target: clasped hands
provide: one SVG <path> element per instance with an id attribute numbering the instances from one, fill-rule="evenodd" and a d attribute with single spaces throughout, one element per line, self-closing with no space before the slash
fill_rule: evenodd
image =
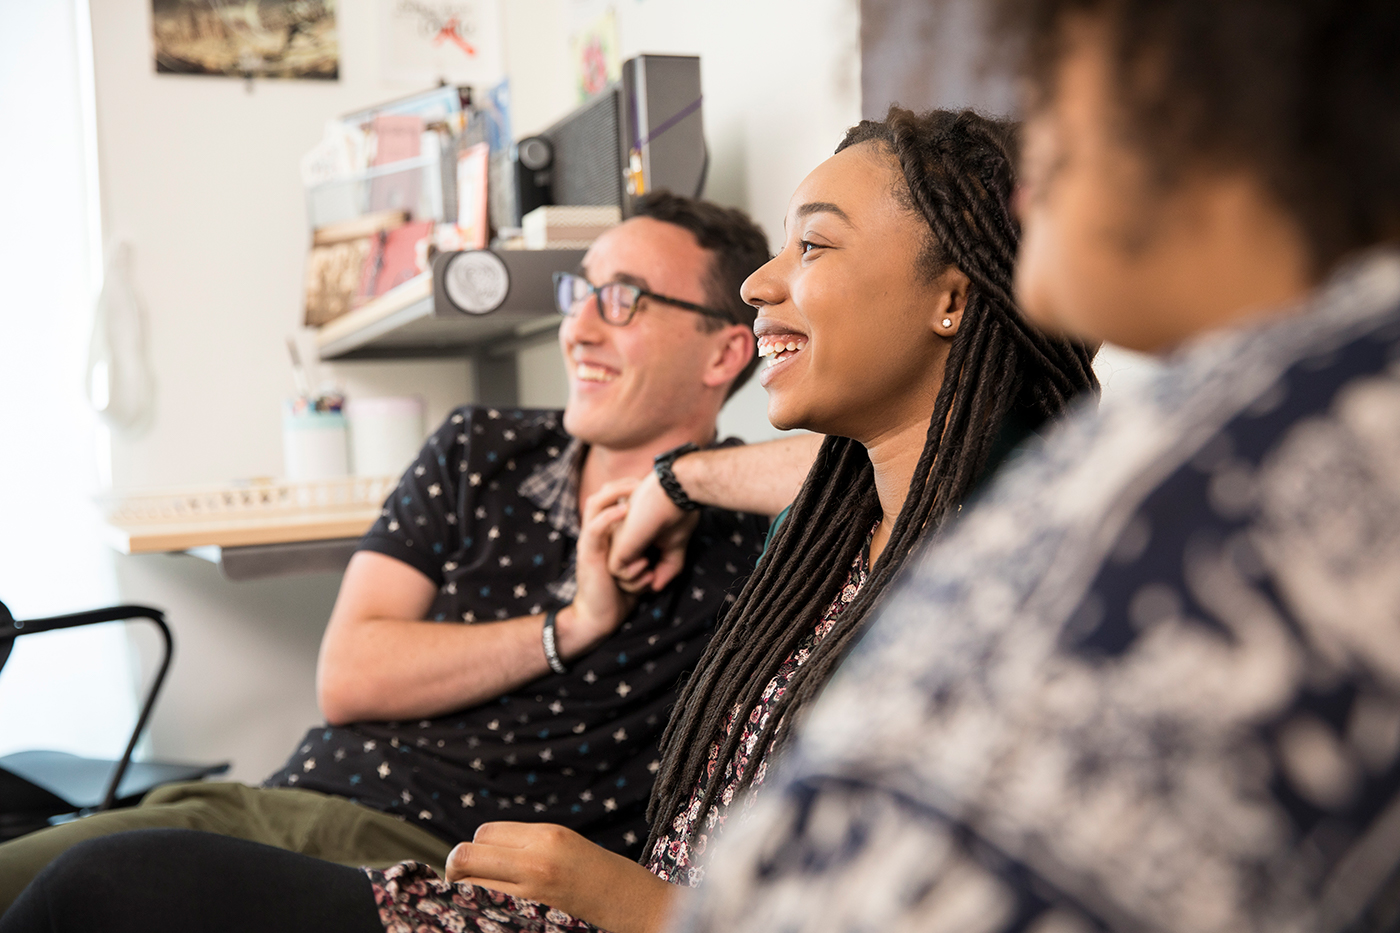
<path id="1" fill-rule="evenodd" d="M 579 549 L 588 548 L 595 559 L 606 553 L 605 569 L 621 590 L 634 594 L 647 590 L 660 591 L 675 579 L 684 567 L 688 542 L 699 520 L 699 512 L 682 510 L 672 502 L 653 471 L 641 479 L 627 479 L 611 482 L 586 501 L 584 509 L 584 526 Z"/>
<path id="2" fill-rule="evenodd" d="M 659 591 L 676 578 L 684 567 L 687 544 L 698 521 L 698 513 L 683 511 L 672 503 L 653 472 L 642 479 L 618 479 L 605 484 L 584 502 L 577 552 L 577 592 L 573 605 L 559 614 L 558 625 L 560 651 L 566 658 L 584 653 L 612 633 L 631 610 L 639 593 L 649 590 Z"/>

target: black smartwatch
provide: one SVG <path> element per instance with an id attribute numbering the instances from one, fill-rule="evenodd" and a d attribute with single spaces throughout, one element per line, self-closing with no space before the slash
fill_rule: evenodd
<path id="1" fill-rule="evenodd" d="M 694 443 L 686 443 L 656 456 L 654 460 L 654 470 L 663 489 L 671 501 L 679 508 L 686 511 L 698 510 L 702 506 L 689 498 L 674 474 L 672 467 L 675 460 L 682 456 L 700 450 L 699 446 Z"/>

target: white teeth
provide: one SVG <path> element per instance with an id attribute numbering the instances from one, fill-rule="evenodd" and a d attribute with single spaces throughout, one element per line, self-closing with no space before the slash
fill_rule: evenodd
<path id="1" fill-rule="evenodd" d="M 576 368 L 576 376 L 580 381 L 595 382 L 609 382 L 617 379 L 617 374 L 603 367 L 587 363 L 577 363 Z"/>
<path id="2" fill-rule="evenodd" d="M 806 344 L 806 339 L 801 337 L 789 340 L 784 340 L 766 336 L 758 339 L 758 356 L 768 358 L 780 358 L 783 354 L 796 352 L 802 350 Z"/>

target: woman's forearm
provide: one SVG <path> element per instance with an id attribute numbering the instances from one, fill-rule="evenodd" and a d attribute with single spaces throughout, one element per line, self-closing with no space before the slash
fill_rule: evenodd
<path id="1" fill-rule="evenodd" d="M 823 435 L 804 433 L 797 436 L 761 443 L 699 451 L 679 458 L 671 465 L 675 476 L 688 496 L 699 503 L 742 512 L 774 516 L 793 501 L 811 467 L 823 439 Z"/>

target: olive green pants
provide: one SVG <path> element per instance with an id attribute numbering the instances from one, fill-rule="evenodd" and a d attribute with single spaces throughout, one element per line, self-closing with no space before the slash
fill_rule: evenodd
<path id="1" fill-rule="evenodd" d="M 44 867 L 69 847 L 87 839 L 135 829 L 156 828 L 187 828 L 245 839 L 350 866 L 385 867 L 410 858 L 431 865 L 441 873 L 452 845 L 430 833 L 395 817 L 331 795 L 290 788 L 258 788 L 232 782 L 191 782 L 156 788 L 136 807 L 99 813 L 22 836 L 0 846 L 0 916 Z"/>

